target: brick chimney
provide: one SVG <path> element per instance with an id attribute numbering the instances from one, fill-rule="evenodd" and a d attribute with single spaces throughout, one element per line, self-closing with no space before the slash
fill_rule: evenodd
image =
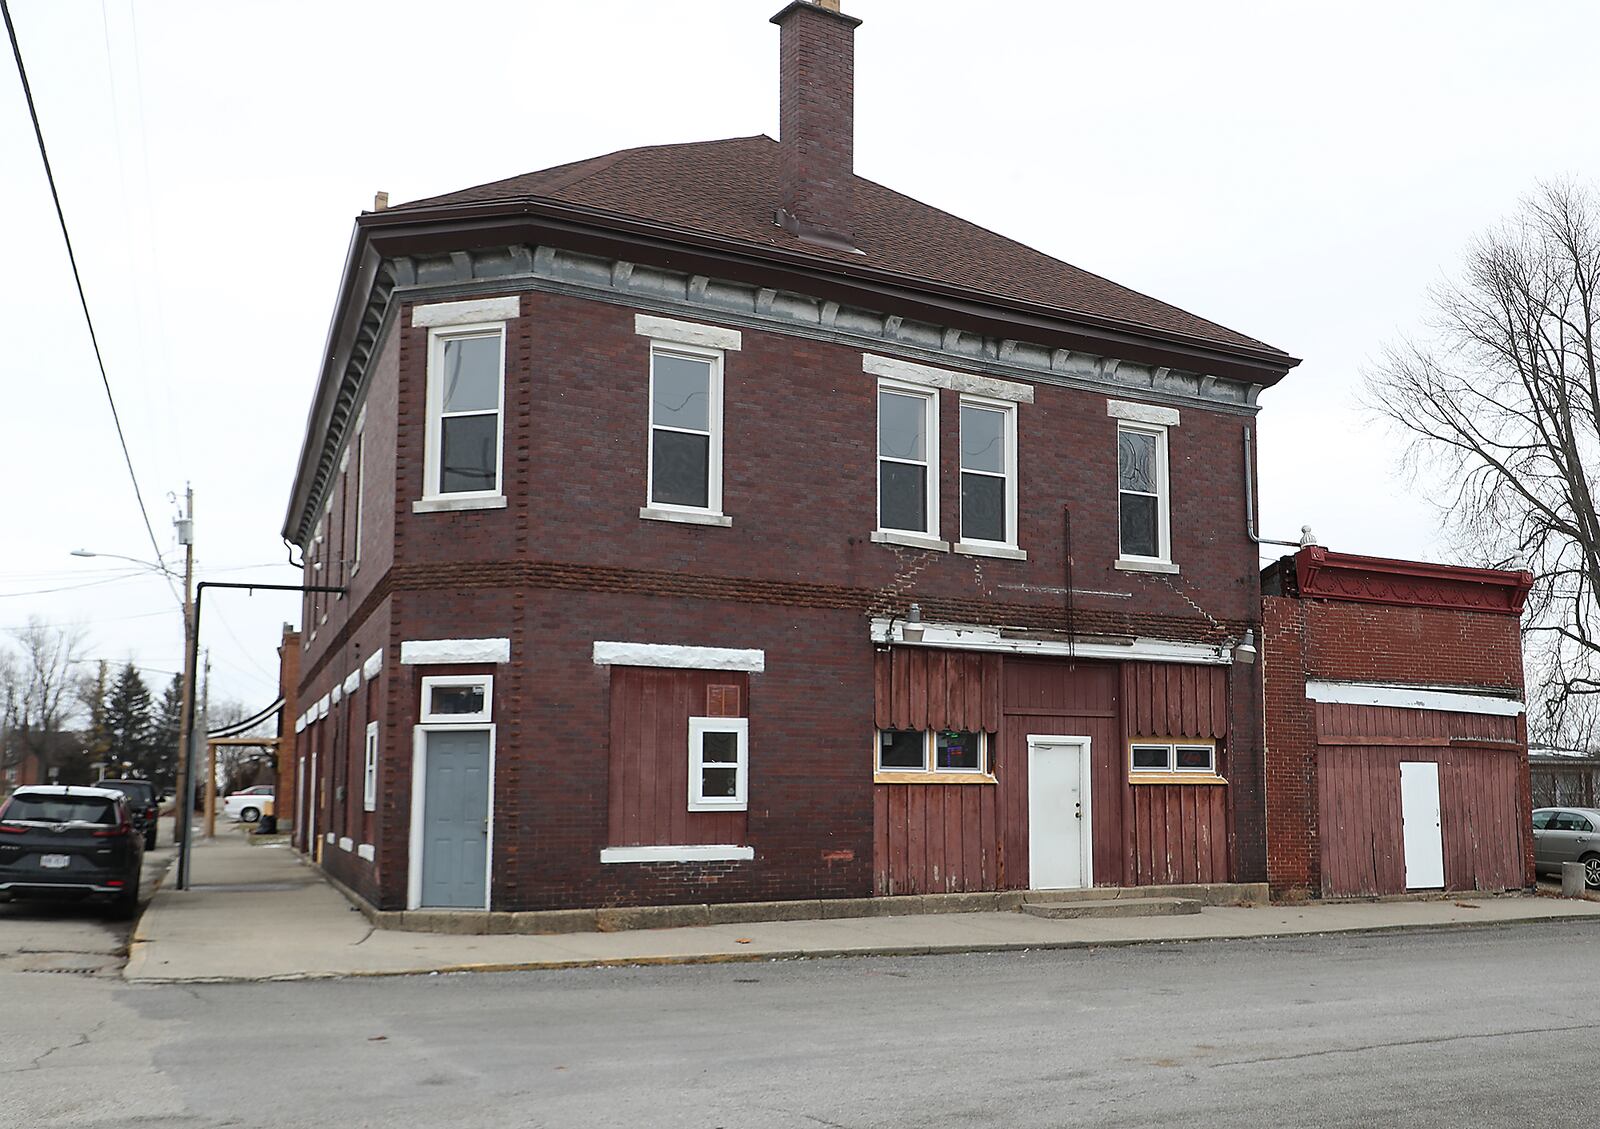
<path id="1" fill-rule="evenodd" d="M 853 158 L 854 30 L 862 21 L 839 12 L 839 0 L 794 0 L 771 19 L 780 27 L 780 194 L 777 223 L 805 240 L 855 251 L 853 217 Z"/>

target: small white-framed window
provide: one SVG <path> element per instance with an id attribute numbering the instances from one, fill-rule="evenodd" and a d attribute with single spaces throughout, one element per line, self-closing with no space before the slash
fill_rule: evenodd
<path id="1" fill-rule="evenodd" d="M 1015 548 L 1017 544 L 1017 464 L 1015 403 L 963 396 L 960 402 L 961 543 Z"/>
<path id="2" fill-rule="evenodd" d="M 429 498 L 498 497 L 502 484 L 505 330 L 503 322 L 429 329 L 428 408 L 424 495 Z"/>
<path id="3" fill-rule="evenodd" d="M 1120 558 L 1128 560 L 1166 563 L 1171 561 L 1168 465 L 1168 430 L 1165 426 L 1124 423 L 1117 428 L 1117 475 L 1119 508 Z"/>
<path id="4" fill-rule="evenodd" d="M 919 776 L 969 775 L 987 780 L 992 778 L 989 769 L 989 735 L 981 731 L 884 729 L 877 733 L 875 772 L 882 778 L 903 776 L 908 782 L 915 782 Z"/>
<path id="5" fill-rule="evenodd" d="M 363 780 L 363 812 L 375 812 L 377 793 L 379 723 L 374 721 L 367 724 L 365 735 Z"/>
<path id="6" fill-rule="evenodd" d="M 1130 742 L 1130 772 L 1135 778 L 1163 775 L 1176 779 L 1186 775 L 1214 778 L 1217 774 L 1216 745 L 1209 741 L 1148 739 Z"/>
<path id="7" fill-rule="evenodd" d="M 492 717 L 492 689 L 493 677 L 489 675 L 471 676 L 427 676 L 422 679 L 420 722 L 424 724 L 464 724 L 489 722 Z"/>
<path id="8" fill-rule="evenodd" d="M 360 566 L 364 512 L 365 456 L 364 429 L 358 427 L 354 440 L 356 449 L 354 464 L 353 533 L 350 570 L 353 575 Z"/>
<path id="9" fill-rule="evenodd" d="M 689 782 L 688 811 L 742 811 L 747 809 L 748 781 L 748 718 L 690 717 L 689 722 Z"/>
<path id="10" fill-rule="evenodd" d="M 722 514 L 722 478 L 723 350 L 657 341 L 651 343 L 649 389 L 648 506 L 653 509 L 717 515 Z"/>
<path id="11" fill-rule="evenodd" d="M 938 392 L 889 381 L 878 382 L 878 530 L 908 532 L 938 537 Z"/>

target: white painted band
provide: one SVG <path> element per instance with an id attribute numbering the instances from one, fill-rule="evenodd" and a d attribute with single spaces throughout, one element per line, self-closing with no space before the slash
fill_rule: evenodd
<path id="1" fill-rule="evenodd" d="M 371 844 L 364 843 L 358 845 L 356 854 L 361 858 L 370 861 L 375 861 L 375 847 Z"/>
<path id="2" fill-rule="evenodd" d="M 1014 402 L 1029 403 L 1034 402 L 1034 390 L 1031 385 L 945 369 L 873 354 L 863 354 L 863 372 L 873 375 L 928 387 L 938 388 Z"/>
<path id="3" fill-rule="evenodd" d="M 747 671 L 761 673 L 764 669 L 764 651 L 759 649 L 739 649 L 659 644 L 596 641 L 593 645 L 593 661 L 595 665 L 619 665 L 664 668 Z"/>
<path id="4" fill-rule="evenodd" d="M 467 664 L 508 662 L 510 655 L 510 638 L 443 640 L 407 641 L 401 643 L 401 664 L 408 665 L 457 663 Z"/>
<path id="5" fill-rule="evenodd" d="M 368 682 L 375 678 L 382 668 L 383 651 L 379 649 L 369 656 L 361 668 L 364 677 Z"/>
<path id="6" fill-rule="evenodd" d="M 1432 687 L 1410 687 L 1386 684 L 1346 683 L 1322 681 L 1307 681 L 1307 699 L 1324 703 L 1455 712 L 1507 717 L 1518 716 L 1525 712 L 1524 703 L 1517 699 L 1472 693 L 1450 688 Z"/>
<path id="7" fill-rule="evenodd" d="M 342 685 L 343 690 L 347 695 L 356 692 L 359 688 L 361 684 L 361 674 L 360 670 L 353 670 L 346 677 Z"/>
<path id="8" fill-rule="evenodd" d="M 666 343 L 674 343 L 721 349 L 729 351 L 742 351 L 742 335 L 740 331 L 716 326 L 688 322 L 651 315 L 635 314 L 635 333 Z"/>
<path id="9" fill-rule="evenodd" d="M 434 327 L 460 325 L 509 320 L 520 316 L 520 297 L 514 296 L 421 305 L 414 307 L 412 313 L 413 327 Z"/>
<path id="10" fill-rule="evenodd" d="M 1165 426 L 1178 426 L 1180 421 L 1180 412 L 1176 409 L 1160 406 L 1117 400 L 1108 400 L 1107 405 L 1108 416 L 1125 420 Z"/>
<path id="11" fill-rule="evenodd" d="M 1007 637 L 999 627 L 946 624 L 924 624 L 922 639 L 911 641 L 904 638 L 904 619 L 896 616 L 891 633 L 888 617 L 875 617 L 870 628 L 873 642 L 963 650 L 1133 661 L 1152 661 L 1215 665 L 1232 665 L 1231 651 L 1224 647 L 1130 636 L 1127 641 L 1081 638 L 1070 644 L 1065 640 L 1048 640 Z"/>
<path id="12" fill-rule="evenodd" d="M 734 861 L 752 860 L 754 855 L 753 847 L 730 845 L 672 845 L 665 846 L 608 847 L 601 850 L 600 859 L 602 864 L 627 863 Z"/>

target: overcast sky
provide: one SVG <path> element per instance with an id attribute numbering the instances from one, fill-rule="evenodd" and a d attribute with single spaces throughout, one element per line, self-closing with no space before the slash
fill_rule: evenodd
<path id="1" fill-rule="evenodd" d="M 1394 440 L 1357 408 L 1359 373 L 1386 343 L 1422 324 L 1428 287 L 1453 273 L 1470 238 L 1508 213 L 1541 178 L 1600 179 L 1593 78 L 1567 47 L 1600 41 L 1600 6 L 1588 3 L 1074 3 L 1061 0 L 845 0 L 865 22 L 857 34 L 857 167 L 861 174 L 1284 349 L 1305 362 L 1261 401 L 1262 533 L 1292 539 L 1304 523 L 1338 550 L 1439 559 L 1436 516 L 1397 473 Z M 298 584 L 279 534 L 352 219 L 382 189 L 398 202 L 630 146 L 777 132 L 777 0 L 316 2 L 11 0 L 14 17 L 130 449 L 163 554 L 177 564 L 168 496 L 194 483 L 200 576 Z M 29 619 L 86 626 L 89 657 L 138 662 L 158 686 L 181 666 L 181 618 L 160 578 L 113 560 L 74 560 L 72 548 L 153 558 L 124 469 L 13 67 L 0 62 L 0 206 L 8 261 L 0 282 L 5 403 L 0 478 L 9 488 L 0 579 L 0 629 Z M 214 658 L 214 695 L 257 707 L 272 700 L 279 628 L 299 614 L 294 596 L 221 593 L 207 599 L 203 640 Z"/>

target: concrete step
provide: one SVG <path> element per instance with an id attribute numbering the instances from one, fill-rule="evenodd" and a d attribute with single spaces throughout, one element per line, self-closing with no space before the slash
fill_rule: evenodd
<path id="1" fill-rule="evenodd" d="M 1047 903 L 1135 898 L 1183 898 L 1196 900 L 1207 906 L 1265 904 L 1268 900 L 1268 889 L 1266 883 L 1216 883 L 1212 884 L 1179 884 L 1119 887 L 1093 887 L 1077 889 L 1026 891 L 1022 900 L 1033 903 Z"/>
<path id="2" fill-rule="evenodd" d="M 1203 904 L 1197 899 L 1173 897 L 1120 897 L 1122 898 L 1080 899 L 1061 901 L 1043 901 L 1031 900 L 1023 903 L 1020 908 L 1022 912 L 1041 918 L 1060 919 L 1162 916 L 1200 913 Z"/>

